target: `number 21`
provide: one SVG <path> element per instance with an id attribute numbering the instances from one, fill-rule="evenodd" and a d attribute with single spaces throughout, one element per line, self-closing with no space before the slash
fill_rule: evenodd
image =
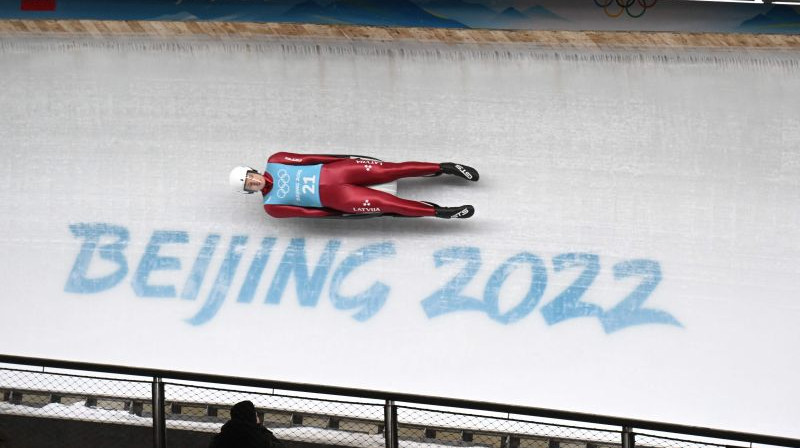
<path id="1" fill-rule="evenodd" d="M 302 187 L 302 192 L 305 194 L 315 194 L 316 176 L 311 176 L 309 177 L 303 177 L 303 181 L 304 185 Z"/>

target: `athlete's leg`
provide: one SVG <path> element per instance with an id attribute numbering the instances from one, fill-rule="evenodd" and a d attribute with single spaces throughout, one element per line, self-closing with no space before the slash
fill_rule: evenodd
<path id="1" fill-rule="evenodd" d="M 441 169 L 440 164 L 424 162 L 407 162 L 397 163 L 355 159 L 345 159 L 323 165 L 321 179 L 322 183 L 330 185 L 339 184 L 372 185 L 390 182 L 401 178 L 434 175 L 440 173 Z"/>
<path id="2" fill-rule="evenodd" d="M 323 205 L 346 213 L 372 213 L 395 214 L 412 217 L 421 216 L 435 216 L 435 206 L 423 202 L 408 200 L 380 191 L 357 185 L 320 185 L 320 198 Z"/>

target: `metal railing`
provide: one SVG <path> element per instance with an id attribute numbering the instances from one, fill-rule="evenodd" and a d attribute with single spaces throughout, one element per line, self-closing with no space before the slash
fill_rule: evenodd
<path id="1" fill-rule="evenodd" d="M 282 443 L 290 447 L 337 446 L 360 448 L 418 448 L 424 445 L 493 448 L 683 448 L 746 447 L 753 443 L 800 448 L 798 439 L 530 407 L 388 392 L 184 372 L 0 355 L 0 362 L 14 367 L 0 367 L 0 445 L 17 437 L 46 437 L 48 431 L 57 427 L 58 446 L 103 446 L 103 437 L 118 439 L 108 446 L 126 446 L 119 441 L 121 433 L 134 447 L 151 445 L 156 448 L 205 445 L 230 417 L 230 408 L 239 401 L 250 400 L 255 404 L 259 419 Z"/>

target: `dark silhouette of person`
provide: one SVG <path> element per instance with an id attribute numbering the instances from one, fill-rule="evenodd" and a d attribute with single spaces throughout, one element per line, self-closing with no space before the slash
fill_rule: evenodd
<path id="1" fill-rule="evenodd" d="M 279 448 L 283 446 L 278 439 L 267 429 L 260 424 L 254 405 L 250 400 L 237 403 L 231 408 L 230 415 L 230 420 L 222 426 L 220 433 L 214 436 L 208 448 Z"/>

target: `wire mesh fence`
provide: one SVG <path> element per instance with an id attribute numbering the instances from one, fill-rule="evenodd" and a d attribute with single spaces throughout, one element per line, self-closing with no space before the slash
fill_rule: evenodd
<path id="1" fill-rule="evenodd" d="M 669 437 L 669 436 L 637 432 L 635 435 L 636 446 L 644 448 L 736 448 L 747 448 L 748 445 L 740 442 L 730 441 L 711 441 L 699 439 L 693 440 L 682 438 Z"/>
<path id="2" fill-rule="evenodd" d="M 11 369 L 0 369 L 0 446 L 10 440 L 25 440 L 29 446 L 50 446 L 51 441 L 56 441 L 58 446 L 113 446 L 115 441 L 124 438 L 145 447 L 152 443 L 152 410 L 150 381 L 118 379 Z"/>
<path id="3" fill-rule="evenodd" d="M 167 427 L 206 432 L 217 432 L 229 418 L 232 405 L 248 399 L 255 405 L 258 421 L 287 446 L 296 442 L 355 447 L 384 447 L 384 409 L 383 404 L 357 402 L 320 398 L 293 396 L 255 390 L 245 391 L 184 384 L 165 383 L 165 397 L 167 405 Z"/>
<path id="4" fill-rule="evenodd" d="M 357 448 L 426 448 L 449 447 L 516 448 L 748 448 L 746 441 L 710 439 L 687 430 L 690 435 L 680 433 L 644 432 L 625 425 L 600 424 L 595 421 L 560 420 L 474 408 L 443 406 L 434 401 L 396 403 L 389 398 L 375 398 L 375 394 L 355 398 L 315 393 L 311 390 L 280 390 L 235 384 L 188 382 L 183 380 L 165 381 L 154 377 L 95 375 L 80 373 L 0 367 L 0 448 L 21 447 L 152 447 L 160 448 L 205 447 L 230 419 L 232 406 L 246 400 L 253 403 L 258 423 L 275 435 L 274 448 L 352 447 Z M 157 437 L 160 428 L 164 428 L 166 439 Z M 791 442 L 780 446 L 800 446 Z M 163 405 L 163 412 L 155 412 Z"/>
<path id="5" fill-rule="evenodd" d="M 586 448 L 590 445 L 595 448 L 619 446 L 621 438 L 619 429 L 590 428 L 575 426 L 554 424 L 517 418 L 507 415 L 483 415 L 401 406 L 398 410 L 398 436 L 402 439 L 424 442 L 432 442 L 449 445 L 474 446 L 494 448 Z"/>

